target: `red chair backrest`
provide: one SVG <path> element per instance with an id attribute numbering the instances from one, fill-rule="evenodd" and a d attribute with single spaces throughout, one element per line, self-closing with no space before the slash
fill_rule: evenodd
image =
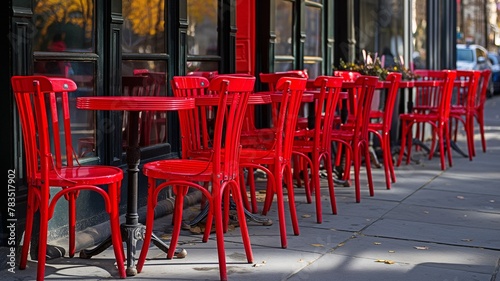
<path id="1" fill-rule="evenodd" d="M 301 70 L 291 70 L 289 71 L 278 72 L 270 73 L 261 73 L 259 74 L 260 82 L 267 85 L 268 86 L 268 90 L 273 92 L 276 91 L 276 86 L 279 79 L 283 77 L 309 78 L 306 72 Z"/>
<path id="2" fill-rule="evenodd" d="M 277 126 L 276 132 L 283 132 L 282 136 L 276 135 L 277 149 L 282 149 L 282 156 L 283 160 L 289 162 L 291 158 L 296 128 L 299 112 L 302 102 L 302 97 L 306 88 L 307 78 L 289 77 L 281 77 L 276 84 L 276 90 L 282 93 L 281 101 L 278 106 L 273 109 L 279 111 L 277 114 L 273 113 L 277 117 L 275 126 Z"/>
<path id="3" fill-rule="evenodd" d="M 48 171 L 56 168 L 60 168 L 64 165 L 72 167 L 75 154 L 72 144 L 70 121 L 69 101 L 68 92 L 72 92 L 77 90 L 76 84 L 71 79 L 40 76 L 12 76 L 11 82 L 21 122 L 26 159 L 27 176 L 29 181 L 35 180 L 37 174 L 41 173 L 41 177 L 48 185 Z"/>
<path id="4" fill-rule="evenodd" d="M 384 131 L 389 131 L 391 126 L 391 122 L 394 110 L 395 104 L 399 90 L 399 85 L 402 78 L 402 74 L 400 73 L 392 72 L 387 75 L 386 80 L 389 83 L 384 83 L 384 87 L 386 90 L 386 96 L 383 108 L 382 116 L 383 128 Z"/>
<path id="5" fill-rule="evenodd" d="M 370 120 L 370 116 L 371 106 L 375 89 L 376 89 L 379 79 L 375 76 L 360 75 L 355 81 L 355 87 L 357 98 L 357 108 L 355 117 L 354 121 L 354 137 L 363 139 L 368 141 L 368 124 Z"/>
<path id="6" fill-rule="evenodd" d="M 253 92 L 255 83 L 255 77 L 218 76 L 210 81 L 209 91 L 214 94 L 220 97 L 216 112 L 214 131 L 213 144 L 214 177 L 220 180 L 236 179 L 239 172 L 239 159 L 241 131 L 248 101 L 249 95 Z M 224 153 L 220 152 L 224 149 Z"/>
<path id="7" fill-rule="evenodd" d="M 331 145 L 331 140 L 330 136 L 333 126 L 337 105 L 342 87 L 343 77 L 325 76 L 318 76 L 314 81 L 314 87 L 319 88 L 320 92 L 315 100 L 314 135 L 313 139 L 315 143 L 315 147 L 319 147 L 325 149 Z"/>
<path id="8" fill-rule="evenodd" d="M 489 82 L 491 78 L 492 72 L 490 69 L 486 69 L 481 71 L 480 78 L 478 84 L 478 93 L 476 94 L 476 98 L 475 107 L 478 108 L 483 108 L 486 100 L 487 99 L 488 89 Z"/>
<path id="9" fill-rule="evenodd" d="M 451 100 L 453 91 L 453 87 L 456 76 L 456 71 L 452 70 L 416 70 L 415 73 L 420 76 L 420 80 L 415 81 L 414 88 L 416 91 L 416 95 L 414 109 L 420 110 L 422 112 L 434 111 L 438 113 L 438 118 L 440 122 L 448 120 L 451 106 Z"/>
<path id="10" fill-rule="evenodd" d="M 476 70 L 457 70 L 456 81 L 454 84 L 453 96 L 451 101 L 452 103 L 452 107 L 461 107 L 467 110 L 473 110 L 475 105 L 476 97 L 478 90 L 478 85 L 481 73 L 480 71 Z"/>
<path id="11" fill-rule="evenodd" d="M 208 149 L 212 146 L 208 128 L 209 108 L 203 106 L 195 108 L 197 109 L 178 111 L 181 136 L 182 158 L 186 159 L 193 156 L 192 152 Z M 208 93 L 208 88 L 210 84 L 207 78 L 199 76 L 174 76 L 170 83 L 175 97 L 195 97 L 204 95 Z"/>

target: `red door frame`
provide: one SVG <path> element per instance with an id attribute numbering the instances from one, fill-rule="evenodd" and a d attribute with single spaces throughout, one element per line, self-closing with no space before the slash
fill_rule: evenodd
<path id="1" fill-rule="evenodd" d="M 249 0 L 245 1 L 236 1 L 236 12 L 237 18 L 236 23 L 237 27 L 236 40 L 236 72 L 239 73 L 254 74 L 255 68 L 255 0 Z"/>

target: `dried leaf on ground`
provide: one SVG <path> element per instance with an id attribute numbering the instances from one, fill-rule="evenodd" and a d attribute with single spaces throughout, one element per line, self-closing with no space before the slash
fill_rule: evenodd
<path id="1" fill-rule="evenodd" d="M 378 262 L 388 264 L 394 264 L 395 262 L 391 260 L 379 259 L 374 262 Z"/>

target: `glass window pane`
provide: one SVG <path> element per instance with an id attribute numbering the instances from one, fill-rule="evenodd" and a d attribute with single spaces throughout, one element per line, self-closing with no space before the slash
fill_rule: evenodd
<path id="1" fill-rule="evenodd" d="M 313 78 L 318 76 L 322 74 L 322 60 L 323 62 L 322 53 L 322 11 L 320 7 L 316 6 L 306 6 L 305 11 L 305 32 L 306 36 L 304 46 L 304 68 L 308 71 L 309 77 Z"/>
<path id="2" fill-rule="evenodd" d="M 167 73 L 167 68 L 166 61 L 151 61 L 131 60 L 123 60 L 122 63 L 122 76 L 128 76 L 146 72 L 158 72 Z"/>
<path id="3" fill-rule="evenodd" d="M 94 0 L 62 1 L 40 0 L 36 2 L 34 19 L 36 30 L 34 42 L 34 51 L 67 52 L 90 52 L 94 51 L 94 31 L 95 27 L 94 12 Z"/>
<path id="4" fill-rule="evenodd" d="M 293 24 L 292 20 L 293 10 L 293 3 L 289 1 L 285 0 L 275 0 L 276 6 L 276 19 L 275 28 L 276 36 L 275 55 L 292 55 L 292 45 L 293 41 L 292 32 Z"/>
<path id="5" fill-rule="evenodd" d="M 378 53 L 380 55 L 383 53 L 384 49 L 389 50 L 393 56 L 397 58 L 404 55 L 403 36 L 404 32 L 403 15 L 403 6 L 399 0 L 361 0 L 360 3 L 360 49 L 372 54 Z"/>
<path id="6" fill-rule="evenodd" d="M 69 93 L 70 118 L 71 120 L 73 147 L 78 158 L 97 156 L 95 149 L 96 140 L 95 135 L 96 131 L 95 116 L 95 112 L 91 110 L 81 110 L 76 108 L 76 97 L 92 96 L 95 95 L 95 83 L 94 79 L 96 66 L 93 62 L 72 61 L 41 61 L 35 63 L 35 67 L 38 71 L 34 74 L 41 75 L 66 77 L 71 79 L 77 84 L 77 90 Z"/>
<path id="7" fill-rule="evenodd" d="M 413 8 L 412 6 L 413 11 L 412 14 L 414 18 L 412 22 L 413 22 L 412 30 L 413 34 L 413 42 L 414 42 L 412 58 L 413 62 L 410 67 L 414 69 L 423 69 L 427 68 L 426 61 L 426 28 L 427 24 L 426 15 L 426 6 L 427 0 L 416 0 L 412 2 Z"/>
<path id="8" fill-rule="evenodd" d="M 218 0 L 188 0 L 188 30 L 187 32 L 188 40 L 187 44 L 188 48 L 188 54 L 193 55 L 218 55 L 218 48 L 217 41 L 218 43 L 217 20 L 217 10 Z"/>
<path id="9" fill-rule="evenodd" d="M 293 70 L 293 63 L 291 62 L 284 62 L 276 61 L 275 64 L 275 72 L 277 72 Z"/>
<path id="10" fill-rule="evenodd" d="M 122 28 L 122 51 L 128 53 L 161 53 L 165 52 L 165 1 L 161 0 L 150 0 L 146 1 L 140 0 L 124 0 L 122 3 L 122 10 L 124 21 Z"/>
<path id="11" fill-rule="evenodd" d="M 167 71 L 166 62 L 162 61 L 123 61 L 122 66 L 122 94 L 126 96 L 138 95 L 151 96 L 166 96 L 168 92 L 169 83 L 167 83 Z M 162 112 L 142 111 L 139 116 L 139 145 L 142 147 L 167 142 L 167 116 L 166 112 Z M 128 128 L 129 112 L 124 112 L 123 117 L 122 128 L 123 150 L 128 146 Z"/>
<path id="12" fill-rule="evenodd" d="M 187 72 L 201 71 L 206 72 L 214 72 L 218 71 L 219 67 L 219 63 L 215 61 L 188 61 L 187 64 Z"/>
<path id="13" fill-rule="evenodd" d="M 306 7 L 305 14 L 305 26 L 306 38 L 304 46 L 304 51 L 306 56 L 310 56 L 321 57 L 322 55 L 321 49 L 322 21 L 322 16 L 321 9 L 313 7 Z"/>
<path id="14" fill-rule="evenodd" d="M 305 69 L 308 74 L 309 77 L 311 78 L 315 78 L 321 75 L 322 75 L 322 63 L 320 62 L 312 62 L 310 63 L 306 61 L 304 65 Z"/>

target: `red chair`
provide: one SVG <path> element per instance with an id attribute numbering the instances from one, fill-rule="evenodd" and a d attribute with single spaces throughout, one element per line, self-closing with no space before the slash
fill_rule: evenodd
<path id="1" fill-rule="evenodd" d="M 125 279 L 124 254 L 120 229 L 119 212 L 120 190 L 123 173 L 121 169 L 109 166 L 81 166 L 76 159 L 72 144 L 68 92 L 77 91 L 77 86 L 72 80 L 64 78 L 50 78 L 42 76 L 12 76 L 11 82 L 17 105 L 22 128 L 25 152 L 26 173 L 28 189 L 26 225 L 19 269 L 26 269 L 28 253 L 32 234 L 34 213 L 38 210 L 40 217 L 40 224 L 38 242 L 39 246 L 38 251 L 37 280 L 43 280 L 45 273 L 47 242 L 48 224 L 53 215 L 58 200 L 63 197 L 68 201 L 69 231 L 69 256 L 73 258 L 75 251 L 76 199 L 82 191 L 92 191 L 98 193 L 103 199 L 106 211 L 109 215 L 113 248 L 120 277 Z M 57 193 L 49 192 L 56 187 L 61 187 Z"/>
<path id="2" fill-rule="evenodd" d="M 175 195 L 174 226 L 169 249 L 167 255 L 167 259 L 171 259 L 174 254 L 180 234 L 184 204 L 184 200 L 189 188 L 199 189 L 208 200 L 210 208 L 206 223 L 207 228 L 204 234 L 204 242 L 208 239 L 212 222 L 215 221 L 216 235 L 220 275 L 220 280 L 227 280 L 227 271 L 224 241 L 224 222 L 229 210 L 229 193 L 231 193 L 237 208 L 240 229 L 248 263 L 254 261 L 238 181 L 239 167 L 240 137 L 242 125 L 249 95 L 254 89 L 255 78 L 218 76 L 210 82 L 209 90 L 218 96 L 218 101 L 210 156 L 208 160 L 188 159 L 174 159 L 154 161 L 144 165 L 143 172 L 148 178 L 148 198 L 146 224 L 146 234 L 137 266 L 138 273 L 142 270 L 151 240 L 154 218 L 154 211 L 160 191 L 167 187 L 171 186 Z M 179 118 L 181 122 L 181 138 L 190 138 L 192 126 L 187 123 L 197 121 L 188 117 L 189 111 L 179 111 Z M 213 187 L 209 190 L 197 182 L 211 182 Z M 223 215 L 222 209 L 223 205 L 225 211 Z M 196 83 L 193 87 L 199 87 Z"/>
<path id="3" fill-rule="evenodd" d="M 255 124 L 255 106 L 250 105 L 247 110 L 247 116 L 243 127 L 241 143 L 242 143 L 243 147 L 258 148 L 269 148 L 274 144 L 277 125 L 275 126 L 278 116 L 275 114 L 280 111 L 278 110 L 279 103 L 271 103 L 271 120 L 269 126 L 262 128 L 257 128 Z M 261 83 L 267 85 L 268 91 L 270 93 L 276 93 L 277 91 L 276 85 L 279 79 L 283 77 L 308 78 L 307 72 L 300 70 L 291 70 L 289 71 L 271 73 L 260 73 L 259 76 Z M 253 197 L 255 187 L 254 176 L 254 169 L 251 167 L 247 167 L 249 177 L 247 178 L 251 191 L 250 193 Z M 307 128 L 307 118 L 299 117 L 297 122 L 301 128 Z M 251 203 L 252 201 L 251 211 L 254 213 L 258 213 L 257 209 L 256 198 L 252 198 Z M 247 208 L 250 208 L 249 204 L 247 202 Z M 300 115 L 300 110 L 298 114 Z"/>
<path id="4" fill-rule="evenodd" d="M 370 111 L 370 122 L 368 125 L 368 131 L 378 138 L 382 152 L 386 185 L 387 189 L 391 189 L 391 183 L 396 183 L 396 176 L 394 168 L 394 164 L 392 158 L 392 152 L 390 134 L 393 113 L 399 90 L 399 84 L 402 77 L 401 73 L 392 72 L 387 75 L 385 83 L 381 83 L 383 88 L 379 90 L 385 90 L 385 97 L 383 100 L 383 106 L 379 109 Z"/>
<path id="5" fill-rule="evenodd" d="M 446 152 L 445 149 L 445 143 L 450 144 L 449 119 L 453 86 L 456 75 L 456 71 L 450 70 L 444 70 L 440 71 L 427 71 L 429 79 L 421 81 L 414 81 L 415 100 L 419 106 L 418 111 L 409 113 L 400 114 L 400 118 L 402 127 L 401 148 L 397 163 L 399 167 L 406 150 L 406 163 L 409 164 L 413 145 L 413 134 L 412 129 L 413 125 L 428 124 L 432 126 L 432 141 L 429 153 L 429 160 L 432 159 L 436 146 L 437 138 L 439 141 L 439 150 L 442 170 L 446 169 L 445 158 L 446 153 L 448 156 L 448 164 L 452 167 L 452 158 L 450 145 L 446 145 Z M 420 76 L 425 79 L 425 76 Z"/>
<path id="6" fill-rule="evenodd" d="M 370 119 L 370 114 L 371 106 L 375 89 L 378 83 L 378 77 L 361 75 L 351 84 L 348 95 L 351 102 L 356 101 L 356 105 L 350 108 L 355 108 L 356 110 L 354 117 L 351 122 L 348 120 L 346 124 L 341 124 L 339 128 L 333 129 L 331 133 L 331 141 L 337 143 L 336 165 L 340 165 L 341 155 L 345 154 L 345 165 L 343 179 L 347 182 L 350 178 L 350 166 L 354 165 L 355 191 L 356 202 L 360 202 L 361 198 L 360 191 L 360 169 L 362 156 L 364 156 L 370 196 L 374 195 L 373 183 L 371 169 L 368 132 L 368 126 Z"/>
<path id="7" fill-rule="evenodd" d="M 302 171 L 303 175 L 308 175 L 308 166 L 311 170 L 311 187 L 314 191 L 315 195 L 317 222 L 322 224 L 322 213 L 320 183 L 320 172 L 321 164 L 324 164 L 327 174 L 328 184 L 332 213 L 336 215 L 336 202 L 334 190 L 332 158 L 330 137 L 336 110 L 343 81 L 342 77 L 320 76 L 315 79 L 314 86 L 320 89 L 314 100 L 314 127 L 310 129 L 304 129 L 296 131 L 293 147 L 293 154 L 301 156 L 301 159 L 305 160 L 302 168 L 298 167 L 294 167 L 294 171 L 298 170 Z M 306 194 L 310 198 L 310 191 L 306 184 Z M 305 176 L 306 183 L 310 177 Z"/>
<path id="8" fill-rule="evenodd" d="M 287 247 L 285 216 L 283 190 L 283 181 L 288 192 L 288 199 L 293 229 L 295 235 L 299 235 L 298 221 L 296 212 L 292 179 L 292 172 L 291 157 L 299 110 L 302 102 L 302 96 L 306 86 L 307 78 L 302 78 L 283 77 L 278 80 L 275 89 L 281 94 L 273 94 L 277 105 L 272 107 L 278 111 L 271 114 L 276 116 L 276 122 L 273 123 L 274 128 L 272 129 L 273 135 L 271 143 L 263 147 L 244 147 L 241 152 L 240 159 L 240 164 L 242 168 L 262 169 L 267 175 L 267 185 L 265 202 L 261 214 L 266 215 L 270 208 L 275 194 L 277 198 L 278 214 L 282 249 Z M 255 194 L 255 187 L 250 183 L 250 193 L 253 198 Z M 253 178 L 253 173 L 249 171 L 249 179 Z M 246 186 L 242 181 L 242 187 Z"/>
<path id="9" fill-rule="evenodd" d="M 478 84 L 478 92 L 476 96 L 475 104 L 473 110 L 474 119 L 477 121 L 479 128 L 481 139 L 481 143 L 483 152 L 486 152 L 486 142 L 484 130 L 484 104 L 487 98 L 489 81 L 491 78 L 491 70 L 487 69 L 482 70 Z M 474 154 L 475 156 L 475 149 Z M 473 148 L 474 150 L 474 145 Z"/>
<path id="10" fill-rule="evenodd" d="M 453 141 L 457 142 L 459 124 L 463 125 L 466 136 L 468 151 L 468 158 L 472 161 L 474 154 L 474 111 L 476 96 L 478 90 L 477 88 L 480 76 L 480 71 L 475 70 L 457 70 L 457 76 L 454 85 L 453 94 L 451 102 L 450 115 L 451 121 L 450 121 L 452 137 Z"/>
<path id="11" fill-rule="evenodd" d="M 266 84 L 270 92 L 276 92 L 276 88 L 278 80 L 283 77 L 309 78 L 307 72 L 300 70 L 291 70 L 289 71 L 278 72 L 270 73 L 260 73 L 259 76 L 261 83 Z M 298 121 L 298 127 L 303 128 L 307 128 L 307 117 L 299 117 Z M 276 116 L 273 116 L 273 122 L 276 122 Z M 277 112 L 277 110 L 273 108 L 272 112 Z M 303 112 L 299 112 L 300 115 L 303 115 Z"/>
<path id="12" fill-rule="evenodd" d="M 420 69 L 413 71 L 418 78 L 419 76 L 418 81 L 430 81 L 413 87 L 417 89 L 416 97 L 411 107 L 412 108 L 411 112 L 422 114 L 429 113 L 427 112 L 435 111 L 439 104 L 441 95 L 440 94 L 442 88 L 438 87 L 433 87 L 431 81 L 443 81 L 443 76 L 442 71 L 438 70 Z M 424 143 L 426 139 L 426 127 L 429 125 L 425 122 L 419 123 L 416 127 L 415 139 L 420 140 L 420 143 Z M 417 145 L 416 149 L 417 151 L 421 149 L 421 147 Z M 416 83 L 419 84 L 420 82 Z"/>

